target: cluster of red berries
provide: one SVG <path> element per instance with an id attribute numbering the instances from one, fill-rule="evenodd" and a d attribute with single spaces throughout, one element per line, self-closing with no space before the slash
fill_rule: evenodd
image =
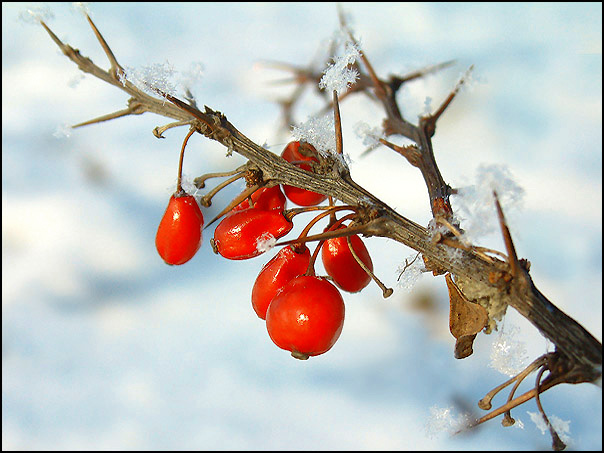
<path id="1" fill-rule="evenodd" d="M 353 213 L 336 220 L 334 212 L 343 207 L 331 207 L 326 209 L 309 223 L 299 238 L 282 248 L 261 270 L 252 289 L 251 299 L 253 308 L 258 317 L 264 320 L 270 337 L 277 346 L 291 352 L 294 357 L 304 359 L 327 352 L 339 338 L 344 323 L 345 305 L 339 290 L 356 293 L 369 284 L 373 267 L 368 251 L 358 235 L 346 234 L 344 221 L 353 219 Z M 265 251 L 263 242 L 282 238 L 293 229 L 292 212 L 286 210 L 286 199 L 310 209 L 326 199 L 326 195 L 290 186 L 261 187 L 228 212 L 215 229 L 212 245 L 215 251 L 223 257 L 234 260 L 248 259 L 259 255 Z M 203 217 L 194 197 L 184 193 L 173 195 L 158 229 L 156 243 L 159 254 L 169 264 L 181 264 L 191 259 L 200 246 Z M 296 141 L 288 144 L 281 155 L 284 159 L 308 171 L 312 171 L 311 163 L 318 161 L 317 152 L 312 145 Z M 310 227 L 328 214 L 332 215 L 330 224 L 325 231 L 335 236 L 321 240 L 313 255 L 303 241 Z M 314 263 L 319 251 L 328 277 L 315 276 Z"/>
<path id="2" fill-rule="evenodd" d="M 304 359 L 327 352 L 335 343 L 339 337 L 344 323 L 345 311 L 344 301 L 338 289 L 353 293 L 362 290 L 369 282 L 370 278 L 353 255 L 345 237 L 327 239 L 318 246 L 317 251 L 322 249 L 322 259 L 325 270 L 333 282 L 323 277 L 316 276 L 314 272 L 314 260 L 316 253 L 311 256 L 309 249 L 302 243 L 297 242 L 283 247 L 262 269 L 257 277 L 252 290 L 252 305 L 259 318 L 265 319 L 269 335 L 275 344 L 281 348 L 290 351 L 295 358 Z M 366 267 L 372 269 L 371 259 L 361 239 L 356 235 L 351 235 L 350 240 L 355 254 L 360 257 Z"/>

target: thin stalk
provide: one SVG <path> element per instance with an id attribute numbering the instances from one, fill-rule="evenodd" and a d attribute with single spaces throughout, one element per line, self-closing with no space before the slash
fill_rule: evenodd
<path id="1" fill-rule="evenodd" d="M 375 283 L 379 286 L 383 293 L 383 297 L 386 298 L 390 297 L 393 293 L 393 288 L 387 288 L 377 277 L 365 264 L 355 252 L 352 245 L 350 236 L 347 236 L 347 242 L 348 246 L 352 255 L 359 265 L 372 279 Z"/>
<path id="2" fill-rule="evenodd" d="M 183 142 L 181 149 L 179 161 L 178 172 L 176 192 L 180 194 L 184 193 L 182 186 L 182 174 L 184 155 L 185 148 L 187 143 L 189 139 L 195 131 L 194 127 L 190 129 Z"/>

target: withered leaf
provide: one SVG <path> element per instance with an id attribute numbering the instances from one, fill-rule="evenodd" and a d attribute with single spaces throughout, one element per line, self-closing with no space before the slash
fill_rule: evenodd
<path id="1" fill-rule="evenodd" d="M 455 352 L 455 357 L 459 359 L 467 357 L 473 353 L 472 346 L 477 333 L 481 331 L 486 325 L 488 321 L 488 315 L 485 308 L 468 300 L 453 281 L 450 272 L 445 277 L 449 293 L 450 301 L 450 308 L 449 325 L 450 331 L 456 339 Z"/>
<path id="2" fill-rule="evenodd" d="M 465 358 L 469 356 L 473 353 L 473 342 L 477 334 L 472 334 L 474 335 L 469 335 L 463 336 L 457 339 L 455 344 L 454 351 L 454 357 L 457 359 L 461 359 Z"/>

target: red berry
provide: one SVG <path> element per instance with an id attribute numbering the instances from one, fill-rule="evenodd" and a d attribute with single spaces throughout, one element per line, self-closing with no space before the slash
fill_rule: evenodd
<path id="1" fill-rule="evenodd" d="M 251 195 L 252 205 L 254 206 L 251 206 L 248 198 L 232 209 L 232 212 L 239 211 L 252 207 L 256 209 L 265 210 L 271 210 L 284 211 L 286 204 L 286 200 L 285 196 L 278 185 L 268 188 L 264 187 L 257 190 Z"/>
<path id="2" fill-rule="evenodd" d="M 170 199 L 168 206 L 159 225 L 156 236 L 156 247 L 159 254 L 166 263 L 170 265 L 178 265 L 183 264 L 188 261 L 193 257 L 200 247 L 202 242 L 202 230 L 204 222 L 203 216 L 198 204 L 194 197 L 190 195 L 181 195 L 173 194 Z"/>
<path id="3" fill-rule="evenodd" d="M 322 259 L 324 267 L 328 275 L 332 277 L 335 284 L 344 291 L 354 293 L 358 292 L 368 285 L 371 279 L 370 275 L 361 267 L 350 251 L 346 237 L 339 237 L 326 240 L 321 249 Z M 372 261 L 366 247 L 361 239 L 358 235 L 352 235 L 350 238 L 353 249 L 355 253 L 370 271 L 374 271 Z"/>
<path id="4" fill-rule="evenodd" d="M 261 242 L 271 238 L 277 239 L 286 235 L 293 227 L 293 223 L 284 216 L 282 212 L 275 210 L 261 210 L 253 208 L 235 212 L 224 218 L 216 228 L 214 234 L 214 245 L 219 254 L 226 258 L 235 260 L 252 258 L 264 252 L 258 246 Z"/>
<path id="5" fill-rule="evenodd" d="M 316 149 L 311 145 L 307 143 L 302 143 L 298 141 L 294 141 L 289 143 L 280 156 L 289 162 L 310 161 L 318 162 Z M 288 199 L 301 206 L 313 206 L 318 204 L 327 199 L 326 195 L 287 185 L 283 185 L 283 190 Z M 297 166 L 307 171 L 311 171 L 311 165 L 296 163 Z"/>
<path id="6" fill-rule="evenodd" d="M 295 245 L 282 248 L 261 270 L 253 286 L 251 295 L 252 305 L 257 315 L 262 319 L 266 319 L 266 315 L 267 309 L 271 301 L 279 290 L 285 286 L 290 280 L 306 272 L 310 261 L 310 250 L 304 245 Z"/>
<path id="7" fill-rule="evenodd" d="M 336 287 L 323 278 L 314 276 L 300 275 L 289 282 L 277 294 L 271 302 L 267 311 L 266 322 L 268 333 L 272 340 L 278 347 L 292 352 L 293 357 L 304 359 L 327 352 L 335 343 L 339 337 L 343 327 L 345 312 L 344 302 L 340 293 Z"/>

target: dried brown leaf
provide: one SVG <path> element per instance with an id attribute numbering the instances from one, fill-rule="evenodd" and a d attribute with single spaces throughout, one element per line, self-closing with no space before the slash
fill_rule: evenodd
<path id="1" fill-rule="evenodd" d="M 455 354 L 455 358 L 465 358 L 472 354 L 472 345 L 477 333 L 481 331 L 486 325 L 488 321 L 488 315 L 485 308 L 468 300 L 453 281 L 450 272 L 445 277 L 449 293 L 450 301 L 450 308 L 449 325 L 450 331 L 456 339 Z"/>

